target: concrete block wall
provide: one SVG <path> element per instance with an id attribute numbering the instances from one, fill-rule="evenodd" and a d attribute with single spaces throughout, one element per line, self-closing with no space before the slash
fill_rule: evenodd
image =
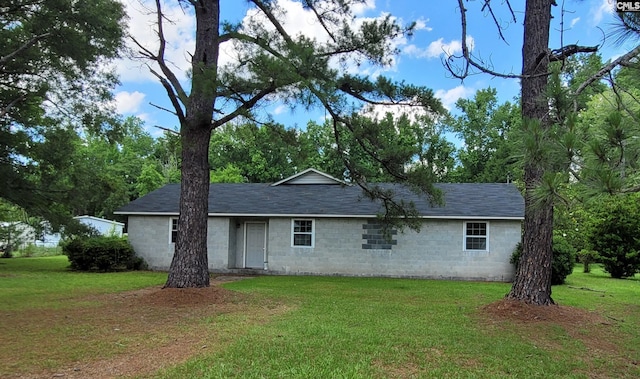
<path id="1" fill-rule="evenodd" d="M 287 274 L 306 274 L 413 277 L 476 280 L 510 281 L 515 271 L 509 261 L 512 251 L 520 240 L 520 221 L 489 221 L 489 251 L 464 251 L 463 241 L 464 235 L 464 220 L 426 220 L 421 231 L 417 233 L 408 229 L 392 237 L 398 242 L 389 249 L 363 249 L 363 225 L 368 224 L 366 219 L 335 219 L 315 218 L 315 248 L 291 247 L 291 219 L 270 219 L 268 240 L 269 246 L 268 254 L 270 271 Z"/>
<path id="2" fill-rule="evenodd" d="M 175 244 L 170 241 L 171 216 L 129 216 L 128 238 L 136 253 L 146 261 L 150 269 L 157 270 L 168 270 L 170 266 L 175 250 Z M 209 268 L 214 269 L 227 266 L 230 244 L 230 223 L 228 218 L 209 218 L 208 225 L 208 254 Z"/>
<path id="3" fill-rule="evenodd" d="M 230 241 L 231 234 L 232 232 L 230 226 L 231 222 L 229 218 L 215 218 L 209 217 L 208 222 L 207 238 L 208 256 L 208 263 L 210 271 L 219 268 L 227 268 L 229 259 L 230 250 L 230 246 L 236 243 Z M 235 223 L 232 228 L 235 232 Z"/>
<path id="4" fill-rule="evenodd" d="M 313 248 L 291 246 L 291 218 L 273 218 L 268 221 L 267 250 L 269 271 L 278 274 L 304 274 L 409 277 L 476 280 L 510 281 L 515 271 L 509 260 L 512 252 L 521 237 L 520 221 L 487 221 L 489 226 L 489 251 L 464 251 L 464 220 L 426 220 L 419 233 L 409 230 L 393 235 L 394 243 L 389 249 L 362 248 L 367 242 L 363 226 L 371 223 L 366 219 L 345 219 L 315 218 L 314 223 L 315 244 Z M 129 216 L 129 240 L 136 251 L 154 270 L 168 270 L 174 251 L 174 244 L 170 243 L 170 216 Z M 243 245 L 241 220 L 225 218 L 208 218 L 208 250 L 209 268 L 213 271 L 224 271 L 238 266 Z"/>
<path id="5" fill-rule="evenodd" d="M 157 270 L 168 270 L 174 253 L 174 244 L 170 242 L 171 218 L 167 216 L 138 216 L 130 215 L 128 218 L 128 239 L 137 254 L 146 261 L 150 269 Z"/>

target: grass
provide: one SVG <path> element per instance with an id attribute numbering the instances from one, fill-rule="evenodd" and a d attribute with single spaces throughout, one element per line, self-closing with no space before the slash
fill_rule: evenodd
<path id="1" fill-rule="evenodd" d="M 357 378 L 386 377 L 490 378 L 507 377 L 590 377 L 603 369 L 607 377 L 637 377 L 640 373 L 638 366 L 640 341 L 637 336 L 640 284 L 635 280 L 621 281 L 606 286 L 606 298 L 600 292 L 577 290 L 571 287 L 591 285 L 593 276 L 577 275 L 571 278 L 567 286 L 556 287 L 558 298 L 567 299 L 575 297 L 575 305 L 599 309 L 605 313 L 624 314 L 627 319 L 606 330 L 616 340 L 603 342 L 621 344 L 630 348 L 624 350 L 622 359 L 612 359 L 609 350 L 600 354 L 569 334 L 563 327 L 541 323 L 527 325 L 493 322 L 479 315 L 479 308 L 502 298 L 509 289 L 509 284 L 385 279 L 366 279 L 319 277 L 267 277 L 230 284 L 226 288 L 277 297 L 282 301 L 297 303 L 297 309 L 269 324 L 257 327 L 217 354 L 198 358 L 163 373 L 158 377 L 220 378 L 239 377 L 243 378 L 288 377 L 324 378 L 331 377 Z M 597 277 L 595 283 L 611 282 Z M 586 330 L 585 335 L 602 332 Z"/>
<path id="2" fill-rule="evenodd" d="M 125 345 L 155 341 L 158 349 L 183 334 L 199 334 L 203 339 L 196 342 L 209 347 L 195 352 L 158 371 L 138 372 L 133 376 L 159 378 L 388 378 L 518 378 L 567 378 L 640 377 L 640 279 L 614 280 L 597 268 L 585 275 L 577 267 L 565 285 L 553 287 L 553 297 L 560 304 L 585 310 L 601 316 L 597 322 L 573 322 L 495 318 L 486 313 L 484 307 L 503 298 L 510 288 L 509 284 L 420 280 L 325 277 L 280 277 L 268 276 L 228 283 L 223 286 L 243 296 L 233 309 L 204 308 L 200 313 L 181 308 L 174 315 L 173 328 L 167 328 L 166 319 L 161 317 L 166 308 L 147 309 L 145 327 L 152 331 L 156 322 L 166 332 L 154 335 L 130 333 Z M 88 294 L 104 294 L 162 284 L 167 274 L 148 273 L 81 274 L 67 271 L 64 257 L 0 260 L 0 311 L 4 319 L 0 327 L 8 328 L 7 319 L 44 310 L 84 311 L 88 308 L 108 306 L 98 300 L 94 303 L 86 301 Z M 135 352 L 135 348 L 120 352 L 106 335 L 90 331 L 98 322 L 63 325 L 51 332 L 60 336 L 83 333 L 112 360 Z M 46 367 L 29 360 L 12 367 L 19 372 L 37 372 L 70 364 L 61 356 L 68 354 L 78 360 L 96 361 L 105 358 L 83 345 L 86 352 L 68 343 L 56 348 L 67 350 Z M 0 345 L 0 358 L 15 349 L 18 342 Z M 38 333 L 52 325 L 39 325 L 30 329 L 30 333 Z M 0 377 L 10 373 L 0 370 Z M 0 330 L 1 336 L 11 331 Z M 29 353 L 38 356 L 36 349 Z"/>
<path id="3" fill-rule="evenodd" d="M 75 300 L 82 298 L 89 299 L 93 296 L 110 293 L 130 290 L 163 284 L 167 277 L 161 273 L 147 272 L 93 273 L 72 272 L 68 270 L 69 263 L 66 256 L 59 255 L 48 257 L 0 259 L 0 302 L 2 310 L 52 309 L 78 306 Z"/>

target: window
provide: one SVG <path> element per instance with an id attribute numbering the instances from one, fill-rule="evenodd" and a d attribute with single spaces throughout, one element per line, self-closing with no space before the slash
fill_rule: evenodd
<path id="1" fill-rule="evenodd" d="M 314 220 L 294 219 L 292 222 L 292 246 L 297 247 L 314 247 Z"/>
<path id="2" fill-rule="evenodd" d="M 171 218 L 170 240 L 170 243 L 175 243 L 177 239 L 178 227 L 178 219 L 176 218 Z"/>
<path id="3" fill-rule="evenodd" d="M 464 248 L 465 250 L 488 251 L 488 223 L 484 222 L 465 222 L 465 229 Z"/>

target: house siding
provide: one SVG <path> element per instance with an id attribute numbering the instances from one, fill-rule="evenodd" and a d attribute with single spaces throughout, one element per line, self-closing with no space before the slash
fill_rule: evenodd
<path id="1" fill-rule="evenodd" d="M 520 221 L 489 221 L 489 251 L 463 251 L 463 234 L 464 220 L 426 220 L 420 232 L 406 230 L 391 237 L 398 242 L 389 249 L 363 249 L 363 226 L 368 223 L 366 219 L 316 219 L 315 248 L 299 248 L 290 246 L 291 219 L 272 219 L 270 223 L 269 244 L 269 268 L 273 273 L 372 276 L 408 277 L 475 280 L 510 281 L 514 274 L 514 269 L 509 260 L 514 248 L 521 238 Z"/>
<path id="2" fill-rule="evenodd" d="M 170 266 L 174 251 L 175 244 L 170 243 L 170 233 L 171 217 L 165 216 L 138 216 L 130 215 L 128 218 L 128 239 L 137 255 L 144 259 L 151 270 L 167 270 Z"/>
<path id="3" fill-rule="evenodd" d="M 464 251 L 464 220 L 425 220 L 419 233 L 411 230 L 399 231 L 391 237 L 396 241 L 389 249 L 362 248 L 368 242 L 364 238 L 364 225 L 371 225 L 371 219 L 314 218 L 314 247 L 291 247 L 292 219 L 283 217 L 267 219 L 267 247 L 268 269 L 265 273 L 292 275 L 329 275 L 407 277 L 468 280 L 508 281 L 513 278 L 514 269 L 509 260 L 516 245 L 521 239 L 521 224 L 519 220 L 487 221 L 489 228 L 489 251 Z M 137 254 L 144 258 L 153 270 L 168 270 L 173 255 L 174 244 L 169 243 L 169 234 L 170 217 L 140 216 L 129 216 L 129 239 Z M 209 269 L 213 272 L 229 272 L 243 265 L 243 236 L 244 220 L 238 218 L 210 217 L 208 224 L 208 249 Z"/>

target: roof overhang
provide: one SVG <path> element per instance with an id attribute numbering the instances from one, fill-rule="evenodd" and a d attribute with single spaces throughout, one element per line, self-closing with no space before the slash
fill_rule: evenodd
<path id="1" fill-rule="evenodd" d="M 360 215 L 340 214 L 342 215 L 334 214 L 255 214 L 233 213 L 209 213 L 208 217 L 238 217 L 253 218 L 257 217 L 264 218 L 348 218 L 352 219 L 357 218 L 375 218 L 379 215 L 373 214 L 364 214 Z M 427 215 L 417 217 L 422 219 L 463 220 L 503 220 L 520 221 L 524 220 L 524 217 L 478 216 L 453 215 L 449 216 L 432 216 Z M 113 212 L 117 214 L 133 216 L 165 216 L 175 217 L 179 216 L 179 213 L 171 212 Z"/>

